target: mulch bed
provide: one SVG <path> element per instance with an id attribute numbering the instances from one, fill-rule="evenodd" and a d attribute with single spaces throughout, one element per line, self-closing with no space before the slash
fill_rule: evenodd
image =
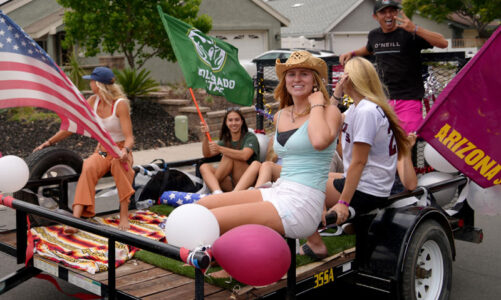
<path id="1" fill-rule="evenodd" d="M 150 101 L 140 100 L 132 105 L 132 116 L 133 131 L 135 139 L 135 145 L 133 150 L 138 150 L 151 149 L 175 145 L 182 143 L 174 136 L 174 117 L 165 112 L 160 104 Z M 0 110 L 0 152 L 4 155 L 16 155 L 25 158 L 31 153 L 34 148 L 49 138 L 59 130 L 60 126 L 60 121 L 48 120 L 43 120 L 31 122 L 22 122 L 10 120 L 10 116 L 7 110 Z M 94 151 L 97 141 L 88 137 L 75 134 L 57 144 L 60 147 L 66 148 L 76 152 L 85 158 Z M 194 142 L 198 141 L 198 134 L 190 132 L 189 142 Z"/>

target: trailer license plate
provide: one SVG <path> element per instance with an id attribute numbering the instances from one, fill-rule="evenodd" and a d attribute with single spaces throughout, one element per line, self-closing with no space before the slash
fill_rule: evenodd
<path id="1" fill-rule="evenodd" d="M 333 269 L 331 268 L 328 269 L 322 272 L 315 274 L 314 273 L 315 283 L 314 289 L 330 283 L 334 282 L 334 276 Z"/>

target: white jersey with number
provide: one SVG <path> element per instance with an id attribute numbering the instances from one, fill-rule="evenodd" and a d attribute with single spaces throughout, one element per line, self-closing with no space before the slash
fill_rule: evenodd
<path id="1" fill-rule="evenodd" d="M 352 104 L 345 113 L 345 118 L 342 130 L 343 134 L 342 140 L 344 172 L 345 177 L 351 161 L 353 148 L 355 142 L 365 143 L 371 146 L 367 162 L 363 170 L 357 189 L 362 192 L 379 197 L 389 197 L 394 180 L 397 163 L 397 145 L 387 117 L 379 106 L 369 100 L 363 99 L 356 106 Z"/>

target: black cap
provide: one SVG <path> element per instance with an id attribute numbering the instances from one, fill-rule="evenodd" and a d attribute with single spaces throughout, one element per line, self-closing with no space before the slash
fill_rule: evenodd
<path id="1" fill-rule="evenodd" d="M 402 8 L 401 7 L 401 4 L 398 2 L 391 0 L 377 0 L 375 3 L 374 9 L 374 13 L 375 13 L 387 7 L 394 7 L 398 9 Z"/>

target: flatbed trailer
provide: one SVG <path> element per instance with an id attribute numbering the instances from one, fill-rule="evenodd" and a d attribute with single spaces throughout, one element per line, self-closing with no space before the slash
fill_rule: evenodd
<path id="1" fill-rule="evenodd" d="M 262 298 L 293 298 L 297 294 L 301 294 L 310 290 L 326 286 L 338 278 L 350 273 L 352 262 L 355 258 L 355 249 L 350 249 L 336 254 L 321 261 L 297 268 L 295 266 L 295 240 L 287 239 L 291 250 L 291 268 L 287 276 L 275 283 L 262 287 L 247 286 L 231 291 L 204 282 L 202 271 L 196 269 L 195 280 L 132 258 L 116 270 L 111 263 L 109 271 L 92 274 L 54 262 L 35 254 L 26 266 L 0 280 L 0 295 L 42 272 L 52 275 L 84 289 L 96 295 L 107 298 L 132 299 L 158 299 L 181 298 L 214 299 L 243 298 L 247 299 Z M 17 199 L 12 200 L 12 207 L 16 209 L 16 229 L 0 233 L 0 250 L 15 257 L 18 263 L 24 263 L 26 258 L 27 240 L 27 213 L 36 222 L 47 223 L 47 219 L 53 222 L 65 224 L 109 238 L 110 261 L 112 261 L 114 242 L 117 241 L 180 260 L 179 248 L 123 232 L 116 229 L 67 216 L 39 206 L 33 194 L 21 192 L 15 195 L 21 196 L 24 201 Z M 31 169 L 36 169 L 38 172 L 31 172 L 32 176 L 41 177 L 30 179 L 26 188 L 57 200 L 60 208 L 68 208 L 68 185 L 78 180 L 78 169 L 70 162 L 75 160 L 67 150 L 54 148 L 41 150 L 35 157 L 27 159 Z M 169 167 L 181 167 L 200 163 L 200 159 L 169 163 Z M 207 262 L 200 268 L 205 268 L 211 259 L 199 253 L 200 260 Z M 45 178 L 50 171 L 61 175 L 50 178 Z M 98 214 L 102 216 L 114 214 L 118 211 L 111 211 Z M 74 168 L 75 174 L 60 173 Z M 39 170 L 41 165 L 43 170 Z"/>
<path id="2" fill-rule="evenodd" d="M 264 287 L 245 286 L 238 290 L 230 291 L 204 282 L 204 274 L 197 268 L 194 280 L 134 259 L 116 269 L 112 263 L 108 271 L 94 275 L 58 264 L 36 255 L 25 267 L 0 280 L 0 294 L 18 285 L 41 272 L 47 273 L 83 288 L 96 295 L 112 299 L 167 299 L 174 297 L 204 299 L 253 298 L 264 298 L 291 299 L 315 290 L 341 284 L 349 284 L 378 291 L 395 299 L 412 299 L 423 282 L 438 290 L 434 292 L 439 299 L 447 299 L 450 291 L 452 262 L 455 256 L 454 238 L 479 243 L 482 239 L 482 230 L 474 227 L 473 212 L 466 203 L 454 217 L 449 217 L 434 200 L 433 193 L 451 186 L 463 186 L 466 182 L 466 177 L 458 176 L 456 178 L 392 196 L 389 200 L 394 201 L 412 196 L 418 197 L 428 192 L 431 205 L 423 206 L 412 205 L 395 208 L 389 207 L 364 216 L 359 216 L 354 223 L 356 228 L 356 247 L 311 264 L 296 268 L 295 240 L 287 239 L 291 254 L 291 266 L 286 277 L 275 283 Z M 16 199 L 12 200 L 12 207 L 16 209 L 16 230 L 0 234 L 0 250 L 17 258 L 18 263 L 23 263 L 26 257 L 27 237 L 27 214 L 40 216 L 109 238 L 110 261 L 114 260 L 114 242 L 118 241 L 146 250 L 180 260 L 180 248 L 138 236 L 102 225 L 98 225 L 58 213 L 31 203 L 34 198 L 26 197 L 27 202 Z M 59 201 L 59 207 L 67 207 L 68 193 L 68 183 L 78 180 L 78 173 L 50 178 L 42 178 L 47 171 L 55 167 L 61 168 L 61 161 L 55 160 L 44 164 L 45 171 L 37 173 L 40 178 L 30 180 L 27 187 L 44 195 L 50 195 Z M 192 165 L 200 160 L 190 160 L 168 164 L 172 168 Z M 43 157 L 55 156 L 61 159 L 60 151 L 56 149 L 40 152 Z M 208 265 L 210 258 L 203 253 L 197 253 L 202 269 Z M 422 251 L 431 253 L 432 263 L 428 267 L 424 258 L 419 255 Z"/>

